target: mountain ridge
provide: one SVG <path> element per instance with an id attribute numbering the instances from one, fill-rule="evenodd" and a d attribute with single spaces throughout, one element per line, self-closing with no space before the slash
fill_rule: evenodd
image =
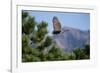
<path id="1" fill-rule="evenodd" d="M 83 48 L 86 45 L 86 43 L 88 43 L 89 44 L 89 41 L 90 41 L 90 32 L 89 31 L 83 31 L 79 29 L 73 28 L 72 27 L 64 27 L 62 28 L 62 32 L 60 34 L 55 34 L 53 35 L 53 39 L 60 48 L 63 48 L 65 51 L 72 51 L 73 49 L 75 49 L 75 48 Z M 87 42 L 88 41 L 88 42 Z"/>

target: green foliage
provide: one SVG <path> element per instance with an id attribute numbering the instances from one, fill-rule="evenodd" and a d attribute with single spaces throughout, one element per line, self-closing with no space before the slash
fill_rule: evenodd
<path id="1" fill-rule="evenodd" d="M 27 46 L 28 46 L 28 36 L 26 35 L 22 35 L 22 46 L 23 48 Z"/>
<path id="2" fill-rule="evenodd" d="M 89 59 L 90 57 L 90 45 L 88 43 L 83 50 L 86 56 L 86 59 Z"/>
<path id="3" fill-rule="evenodd" d="M 77 49 L 76 49 L 72 52 L 75 53 L 76 57 L 76 59 L 80 60 L 78 59 L 84 59 L 85 58 L 85 54 L 83 50 L 79 48 Z"/>
<path id="4" fill-rule="evenodd" d="M 30 32 L 31 34 L 34 29 L 36 24 L 35 19 L 35 18 L 28 15 L 29 14 L 23 11 L 22 12 L 22 33 L 27 34 L 28 34 L 29 36 Z"/>
<path id="5" fill-rule="evenodd" d="M 48 33 L 47 29 L 47 25 L 49 25 L 45 22 L 43 21 L 37 25 L 37 36 L 38 42 L 41 42 L 44 38 L 44 36 Z"/>
<path id="6" fill-rule="evenodd" d="M 40 58 L 31 54 L 25 54 L 24 56 L 23 54 L 22 61 L 25 62 L 34 62 L 32 61 L 36 62 L 34 61 L 38 62 L 36 61 L 41 61 Z"/>
<path id="7" fill-rule="evenodd" d="M 22 12 L 22 20 L 24 20 L 28 15 L 28 13 L 23 11 Z"/>
<path id="8" fill-rule="evenodd" d="M 90 49 L 89 45 L 86 45 L 85 48 L 82 49 L 82 48 L 75 49 L 73 52 L 76 56 L 76 60 L 85 59 L 89 59 L 90 57 Z"/>
<path id="9" fill-rule="evenodd" d="M 90 46 L 88 45 L 86 45 L 84 50 L 85 52 L 85 54 L 89 55 L 90 53 Z"/>
<path id="10" fill-rule="evenodd" d="M 52 61 L 52 60 L 56 61 L 57 60 L 62 60 L 63 58 L 64 51 L 60 48 L 58 48 L 54 46 L 50 49 L 50 50 L 48 54 L 47 59 Z"/>
<path id="11" fill-rule="evenodd" d="M 75 52 L 74 54 L 73 52 L 69 54 L 68 59 L 69 60 L 76 60 L 76 57 Z"/>
<path id="12" fill-rule="evenodd" d="M 74 50 L 71 52 L 66 52 L 61 48 L 57 47 L 57 46 L 52 40 L 51 36 L 48 35 L 48 31 L 47 29 L 48 23 L 44 22 L 46 21 L 40 21 L 42 22 L 38 23 L 35 21 L 35 17 L 28 16 L 30 15 L 27 12 L 23 11 L 22 12 L 22 62 L 32 62 L 47 61 L 52 61 L 67 60 L 76 60 L 85 59 L 89 59 L 90 57 L 90 46 L 88 45 L 84 46 L 86 47 L 82 49 L 83 48 L 78 48 Z M 33 48 L 29 45 L 29 40 L 30 40 L 38 46 Z"/>
<path id="13" fill-rule="evenodd" d="M 52 44 L 52 40 L 51 37 L 47 36 L 43 44 L 41 44 L 45 47 L 47 47 L 51 45 Z"/>

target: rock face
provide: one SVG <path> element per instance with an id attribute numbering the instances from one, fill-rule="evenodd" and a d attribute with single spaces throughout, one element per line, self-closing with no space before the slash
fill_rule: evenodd
<path id="1" fill-rule="evenodd" d="M 62 32 L 59 34 L 55 34 L 53 35 L 53 39 L 59 47 L 64 49 L 64 50 L 69 52 L 70 51 L 71 51 L 76 48 L 82 48 L 88 43 L 89 44 L 90 39 L 89 41 L 90 37 L 90 32 L 88 31 L 82 31 L 78 29 L 68 27 L 64 27 L 63 29 L 62 27 Z"/>
<path id="2" fill-rule="evenodd" d="M 52 21 L 53 25 L 53 26 L 54 31 L 53 29 L 54 33 L 56 31 L 61 31 L 61 24 L 59 20 L 56 16 L 54 16 Z"/>

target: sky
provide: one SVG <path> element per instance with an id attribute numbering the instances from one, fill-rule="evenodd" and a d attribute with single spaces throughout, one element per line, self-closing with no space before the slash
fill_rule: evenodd
<path id="1" fill-rule="evenodd" d="M 74 12 L 55 12 L 51 11 L 53 12 L 48 11 L 50 12 L 46 11 L 40 11 L 28 10 L 24 10 L 29 13 L 30 16 L 34 16 L 36 21 L 37 22 L 46 21 L 48 24 L 48 30 L 50 34 L 52 33 L 53 29 L 53 25 L 52 20 L 54 16 L 58 17 L 58 18 L 60 22 L 62 27 L 68 26 L 69 27 L 76 28 L 82 30 L 89 30 L 90 28 L 90 14 L 88 13 L 84 13 L 76 12 L 78 13 Z"/>

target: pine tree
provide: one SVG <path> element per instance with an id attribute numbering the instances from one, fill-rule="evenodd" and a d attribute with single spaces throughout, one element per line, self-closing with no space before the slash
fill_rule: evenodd
<path id="1" fill-rule="evenodd" d="M 44 21 L 42 21 L 39 23 L 36 22 L 34 17 L 30 16 L 29 15 L 27 12 L 22 11 L 22 61 L 25 62 L 41 61 L 55 60 L 59 60 L 63 58 L 62 57 L 61 53 L 62 53 L 60 49 L 55 47 L 55 45 L 52 41 L 52 40 L 51 36 L 48 35 L 48 31 L 47 29 L 48 23 L 47 23 Z M 31 40 L 36 46 L 37 47 L 33 48 L 29 45 L 29 40 Z M 54 57 L 53 58 L 49 55 L 52 54 Z M 53 52 L 50 52 L 51 51 Z"/>
<path id="2" fill-rule="evenodd" d="M 38 57 L 39 51 L 36 49 L 31 49 L 33 48 L 29 46 L 29 42 L 31 33 L 34 31 L 35 31 L 36 24 L 35 19 L 34 17 L 29 16 L 29 14 L 27 12 L 23 11 L 22 12 L 22 62 L 29 62 L 36 61 L 40 61 L 40 58 Z"/>

